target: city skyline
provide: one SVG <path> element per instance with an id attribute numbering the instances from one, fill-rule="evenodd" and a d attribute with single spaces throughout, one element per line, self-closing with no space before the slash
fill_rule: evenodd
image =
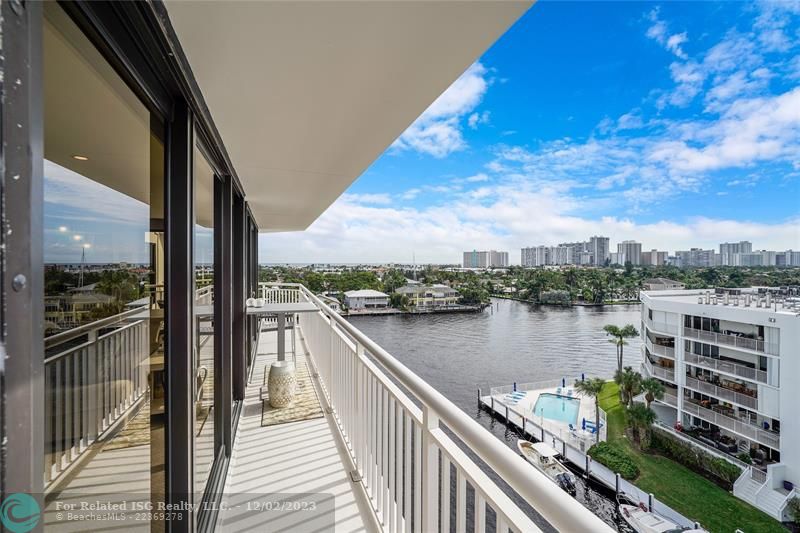
<path id="1" fill-rule="evenodd" d="M 688 4 L 593 4 L 543 3 L 527 13 L 443 94 L 306 232 L 264 235 L 261 239 L 261 260 L 282 262 L 393 261 L 452 262 L 467 248 L 515 250 L 538 242 L 568 242 L 599 232 L 624 240 L 633 239 L 672 251 L 686 247 L 716 248 L 719 242 L 747 239 L 768 250 L 800 249 L 800 215 L 797 155 L 800 151 L 800 62 L 797 58 L 798 12 L 789 4 L 694 3 Z"/>

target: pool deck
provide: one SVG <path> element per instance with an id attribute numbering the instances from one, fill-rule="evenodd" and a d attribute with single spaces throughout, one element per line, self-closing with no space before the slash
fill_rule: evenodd
<path id="1" fill-rule="evenodd" d="M 594 441 L 593 433 L 581 429 L 582 419 L 586 419 L 587 423 L 593 425 L 595 420 L 595 398 L 581 396 L 576 393 L 573 387 L 553 386 L 520 392 L 525 395 L 518 400 L 510 398 L 510 393 L 502 393 L 481 397 L 482 404 L 491 407 L 494 402 L 494 411 L 502 416 L 505 412 L 505 406 L 528 418 L 552 434 L 560 436 L 561 440 L 579 440 Z M 573 398 L 579 401 L 577 420 L 573 430 L 570 430 L 568 423 L 543 417 L 533 412 L 534 407 L 541 394 L 549 394 Z"/>

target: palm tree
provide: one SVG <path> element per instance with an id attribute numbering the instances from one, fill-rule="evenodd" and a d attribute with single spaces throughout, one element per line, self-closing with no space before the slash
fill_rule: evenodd
<path id="1" fill-rule="evenodd" d="M 628 343 L 624 339 L 629 338 L 637 337 L 639 333 L 633 324 L 628 324 L 621 328 L 615 325 L 604 325 L 603 329 L 607 335 L 613 337 L 613 339 L 609 339 L 609 342 L 616 345 L 617 351 L 618 372 L 622 373 L 623 367 L 623 346 Z"/>
<path id="2" fill-rule="evenodd" d="M 665 387 L 657 378 L 647 378 L 642 381 L 640 387 L 645 393 L 646 406 L 649 408 L 652 402 L 657 399 L 659 400 L 663 398 L 665 393 Z"/>
<path id="3" fill-rule="evenodd" d="M 657 418 L 655 413 L 648 407 L 643 404 L 638 403 L 633 405 L 627 409 L 627 418 L 628 424 L 632 431 L 633 435 L 633 439 L 637 446 L 641 446 L 641 439 L 642 429 L 646 433 Z"/>
<path id="4" fill-rule="evenodd" d="M 595 434 L 596 442 L 599 442 L 600 426 L 600 411 L 598 397 L 602 390 L 605 382 L 602 378 L 592 378 L 585 380 L 576 380 L 574 387 L 577 392 L 582 395 L 594 398 L 595 404 L 595 426 L 596 430 Z"/>
<path id="5" fill-rule="evenodd" d="M 641 391 L 642 377 L 638 372 L 634 372 L 631 366 L 627 366 L 621 371 L 616 372 L 614 378 L 615 381 L 619 386 L 620 397 L 624 405 L 631 405 L 633 402 L 633 398 Z"/>

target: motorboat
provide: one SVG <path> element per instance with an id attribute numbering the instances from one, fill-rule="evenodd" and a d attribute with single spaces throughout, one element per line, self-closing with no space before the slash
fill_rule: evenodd
<path id="1" fill-rule="evenodd" d="M 648 509 L 648 507 L 642 503 L 635 503 L 623 494 L 617 497 L 619 513 L 628 525 L 638 533 L 709 533 L 703 529 L 681 527 L 674 523 Z"/>
<path id="2" fill-rule="evenodd" d="M 576 491 L 575 477 L 557 458 L 558 452 L 550 446 L 544 443 L 535 443 L 521 439 L 517 439 L 517 446 L 519 451 L 527 461 L 552 480 L 560 487 L 572 495 L 575 495 Z"/>

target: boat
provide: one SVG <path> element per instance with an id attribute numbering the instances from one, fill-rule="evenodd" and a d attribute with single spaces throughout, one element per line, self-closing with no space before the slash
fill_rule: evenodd
<path id="1" fill-rule="evenodd" d="M 708 533 L 705 529 L 691 528 L 687 528 L 681 527 L 674 523 L 649 510 L 643 503 L 635 503 L 623 494 L 618 495 L 617 499 L 619 512 L 622 517 L 631 528 L 638 533 Z"/>
<path id="2" fill-rule="evenodd" d="M 517 439 L 517 446 L 519 451 L 527 461 L 551 479 L 560 487 L 567 492 L 574 496 L 576 493 L 576 488 L 574 475 L 557 459 L 558 453 L 556 450 L 544 443 L 534 443 L 521 439 Z"/>

